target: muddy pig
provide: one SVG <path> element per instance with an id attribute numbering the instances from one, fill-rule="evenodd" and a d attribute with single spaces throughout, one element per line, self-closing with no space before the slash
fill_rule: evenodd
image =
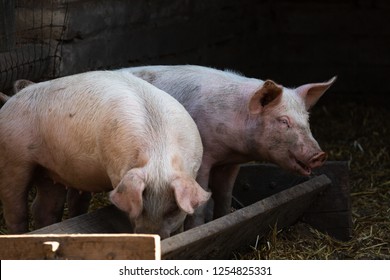
<path id="1" fill-rule="evenodd" d="M 136 232 L 159 233 L 163 239 L 180 228 L 187 214 L 192 214 L 196 208 L 206 202 L 210 195 L 196 183 L 195 178 L 200 165 L 203 151 L 200 137 L 196 125 L 183 107 L 172 97 L 142 80 L 131 75 L 109 71 L 95 71 L 31 85 L 23 89 L 7 101 L 0 111 L 0 197 L 2 201 L 5 221 L 10 232 L 19 233 L 28 231 L 28 215 L 27 202 L 28 186 L 37 170 L 46 174 L 54 181 L 81 191 L 92 192 L 101 192 L 110 191 L 110 199 L 118 208 L 127 213 Z"/>
<path id="2" fill-rule="evenodd" d="M 197 124 L 204 147 L 203 161 L 197 177 L 198 183 L 207 190 L 211 189 L 214 202 L 214 219 L 229 213 L 233 186 L 239 170 L 239 164 L 255 160 L 264 160 L 277 164 L 283 168 L 305 176 L 310 175 L 313 169 L 322 165 L 326 158 L 326 154 L 322 151 L 311 133 L 309 126 L 309 115 L 308 111 L 334 82 L 335 77 L 327 82 L 306 84 L 294 89 L 282 87 L 271 80 L 264 81 L 252 78 L 248 78 L 230 71 L 222 71 L 206 67 L 186 65 L 187 66 L 150 66 L 120 69 L 116 71 L 131 73 L 147 81 L 170 94 L 180 102 L 186 108 Z M 197 214 L 188 223 L 188 227 L 193 227 L 204 222 L 202 209 L 198 209 Z"/>

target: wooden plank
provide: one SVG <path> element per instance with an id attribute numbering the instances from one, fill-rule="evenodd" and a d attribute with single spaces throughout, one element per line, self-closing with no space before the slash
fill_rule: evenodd
<path id="1" fill-rule="evenodd" d="M 324 174 L 331 179 L 332 183 L 305 212 L 302 219 L 313 227 L 321 231 L 326 233 L 334 238 L 344 241 L 351 239 L 353 226 L 352 219 L 351 203 L 349 179 L 348 166 L 347 162 L 331 162 L 318 170 L 318 173 Z"/>
<path id="2" fill-rule="evenodd" d="M 333 211 L 337 208 L 346 209 L 351 209 L 350 193 L 349 178 L 348 166 L 347 162 L 337 161 L 339 162 L 331 162 L 325 165 L 317 170 L 317 174 L 324 174 L 331 179 L 332 183 L 331 187 L 327 189 L 323 196 L 311 209 L 313 211 Z"/>
<path id="3" fill-rule="evenodd" d="M 85 259 L 94 260 L 111 260 L 140 259 L 144 260 L 151 259 L 160 259 L 160 238 L 158 235 L 124 234 L 87 234 L 57 235 L 51 234 L 49 235 L 10 235 L 0 236 L 0 259 L 23 259 L 27 260 L 38 259 L 72 259 L 81 260 Z"/>
<path id="4" fill-rule="evenodd" d="M 295 222 L 320 192 L 324 190 L 331 182 L 325 175 L 321 175 L 271 196 L 255 203 L 251 205 L 208 223 L 166 239 L 162 241 L 161 245 L 162 259 L 220 259 L 228 257 L 232 251 L 240 247 L 244 244 L 248 245 L 255 242 L 257 236 L 262 236 L 270 230 L 270 226 L 277 224 L 278 229 L 287 226 Z"/>
<path id="5" fill-rule="evenodd" d="M 299 176 L 284 170 L 272 164 L 256 164 L 252 163 L 242 165 L 238 176 L 236 180 L 233 195 L 244 205 L 248 205 L 272 195 L 276 193 L 308 180 L 308 177 Z M 326 162 L 323 167 L 315 170 L 315 176 L 323 174 L 327 174 L 330 179 L 335 181 L 339 176 L 348 177 L 348 171 L 346 168 L 346 162 L 341 162 L 332 161 Z M 327 192 L 334 194 L 349 192 L 349 188 L 348 183 L 344 184 L 339 184 Z M 339 200 L 342 199 L 339 206 L 344 210 L 350 208 L 348 205 L 349 200 L 343 197 L 339 197 Z M 342 182 L 346 182 L 344 178 Z"/>
<path id="6" fill-rule="evenodd" d="M 63 221 L 31 232 L 28 234 L 46 234 L 53 233 L 58 234 L 95 233 L 132 233 L 133 230 L 126 214 L 119 210 L 115 206 L 112 205 L 104 207 L 95 211 L 69 219 Z"/>
<path id="7" fill-rule="evenodd" d="M 337 161 L 330 161 L 325 163 L 323 167 L 315 170 L 316 175 L 324 174 L 331 179 L 332 183 L 330 187 L 320 196 L 316 200 L 305 212 L 304 217 L 304 221 L 320 231 L 324 232 L 337 239 L 345 241 L 350 239 L 352 232 L 352 221 L 350 192 L 347 162 Z M 268 164 L 247 164 L 242 166 L 239 174 L 237 178 L 233 194 L 238 202 L 233 201 L 234 207 L 245 206 L 288 188 L 297 183 L 307 180 L 309 178 L 298 176 L 283 170 L 274 165 Z M 329 219 L 329 213 L 333 213 L 333 220 Z M 334 224 L 340 225 L 337 230 L 334 230 Z M 340 229 L 344 227 L 344 232 Z"/>
<path id="8" fill-rule="evenodd" d="M 298 176 L 290 172 L 288 172 L 272 164 L 261 164 L 252 163 L 241 165 L 240 171 L 236 180 L 233 192 L 234 197 L 243 205 L 246 206 L 284 190 L 292 187 L 309 179 L 308 177 Z"/>

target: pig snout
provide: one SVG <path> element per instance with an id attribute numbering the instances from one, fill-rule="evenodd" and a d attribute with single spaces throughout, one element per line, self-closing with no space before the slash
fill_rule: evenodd
<path id="1" fill-rule="evenodd" d="M 291 158 L 292 157 L 294 163 L 291 165 L 294 166 L 292 169 L 299 174 L 304 176 L 308 176 L 312 173 L 312 169 L 318 168 L 319 167 L 323 165 L 327 158 L 327 154 L 322 151 L 320 151 L 315 153 L 308 157 L 306 156 L 300 156 L 297 154 L 294 155 L 292 152 L 289 152 Z"/>
<path id="2" fill-rule="evenodd" d="M 308 163 L 309 167 L 313 169 L 319 167 L 323 165 L 327 158 L 327 154 L 326 153 L 321 151 L 317 153 L 312 156 Z"/>

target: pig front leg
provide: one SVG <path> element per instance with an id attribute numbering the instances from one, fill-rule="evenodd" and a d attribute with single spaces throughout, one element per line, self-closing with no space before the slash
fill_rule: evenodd
<path id="1" fill-rule="evenodd" d="M 75 189 L 71 188 L 69 188 L 67 194 L 67 203 L 69 212 L 69 216 L 70 218 L 74 217 L 87 213 L 92 196 L 91 193 L 87 192 L 81 192 Z"/>
<path id="2" fill-rule="evenodd" d="M 233 189 L 235 181 L 240 169 L 240 165 L 227 165 L 217 166 L 212 169 L 210 174 L 211 180 L 210 188 L 212 192 L 212 197 L 214 201 L 214 212 L 213 219 L 218 218 L 230 213 L 232 196 Z"/>
<path id="3" fill-rule="evenodd" d="M 37 193 L 32 205 L 32 213 L 36 229 L 44 227 L 61 221 L 62 219 L 64 206 L 66 195 L 66 188 L 61 184 L 52 182 L 52 179 L 46 176 L 42 175 L 43 176 L 37 176 L 34 181 L 35 185 L 36 185 Z"/>

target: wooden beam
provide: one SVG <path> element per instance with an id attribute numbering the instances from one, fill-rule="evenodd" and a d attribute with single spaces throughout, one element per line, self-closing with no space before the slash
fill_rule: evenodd
<path id="1" fill-rule="evenodd" d="M 324 174 L 332 181 L 331 186 L 308 207 L 303 216 L 302 220 L 318 230 L 328 234 L 337 239 L 345 241 L 350 239 L 352 234 L 352 221 L 350 192 L 348 166 L 347 162 L 339 161 L 328 161 L 320 168 L 315 170 L 316 176 Z M 274 165 L 268 164 L 246 164 L 242 166 L 236 181 L 233 194 L 236 200 L 232 202 L 236 207 L 245 206 L 267 197 L 283 190 L 287 189 L 296 184 L 308 180 L 308 178 L 299 176 L 283 170 Z M 328 218 L 332 215 L 333 219 Z"/>
<path id="2" fill-rule="evenodd" d="M 48 234 L 52 233 L 59 234 L 73 234 L 82 233 L 86 234 L 97 233 L 132 233 L 133 230 L 127 216 L 121 211 L 114 206 L 110 205 L 89 213 L 72 218 L 31 232 L 28 234 Z"/>
<path id="3" fill-rule="evenodd" d="M 322 193 L 305 212 L 302 218 L 302 220 L 318 230 L 327 234 L 334 238 L 344 241 L 350 240 L 352 236 L 352 227 L 353 229 L 350 191 L 348 167 L 347 162 L 343 162 L 330 162 L 322 167 L 316 172 L 319 174 L 324 174 L 331 179 L 332 183 L 327 190 Z"/>
<path id="4" fill-rule="evenodd" d="M 68 259 L 81 260 L 85 259 L 94 260 L 119 260 L 136 259 L 141 260 L 160 259 L 160 237 L 156 235 L 126 234 L 72 234 L 60 235 L 51 234 L 47 235 L 10 235 L 0 236 L 0 259 L 22 259 L 26 260 L 39 259 Z"/>
<path id="5" fill-rule="evenodd" d="M 271 196 L 216 220 L 163 240 L 161 244 L 162 259 L 220 259 L 229 257 L 232 251 L 239 248 L 244 245 L 254 244 L 257 236 L 264 236 L 275 224 L 279 229 L 293 224 L 300 217 L 310 203 L 315 199 L 318 194 L 332 183 L 325 175 L 321 175 Z"/>

